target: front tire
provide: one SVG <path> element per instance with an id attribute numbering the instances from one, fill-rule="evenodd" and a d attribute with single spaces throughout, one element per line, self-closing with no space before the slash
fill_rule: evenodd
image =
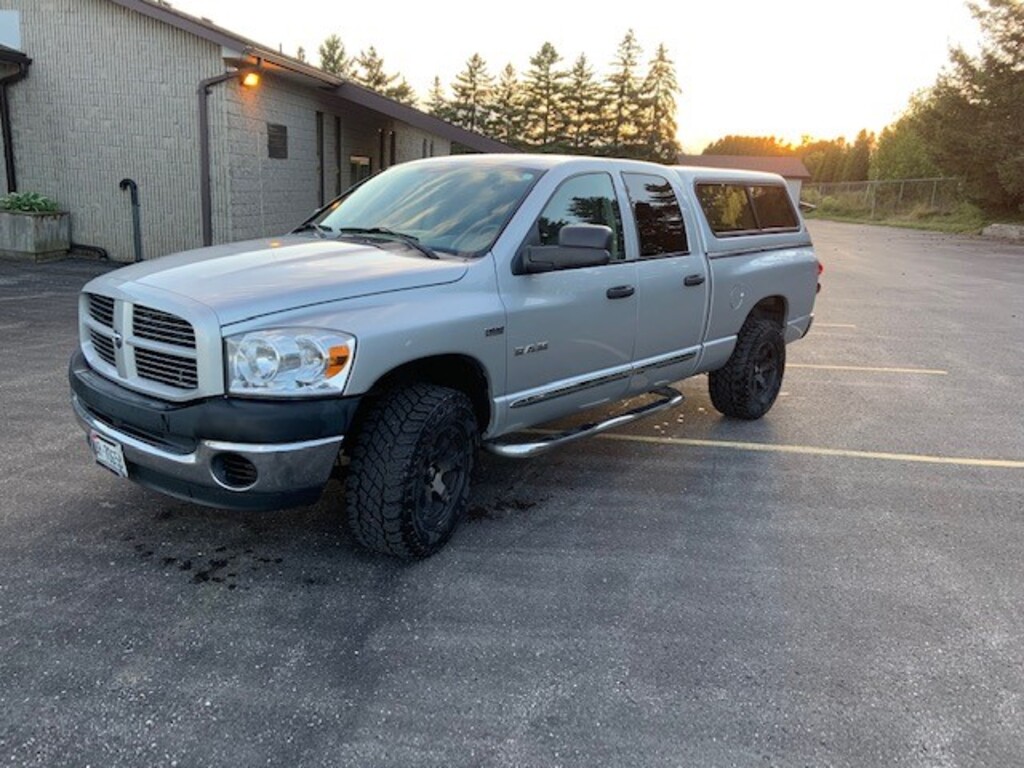
<path id="1" fill-rule="evenodd" d="M 350 463 L 345 481 L 346 521 L 350 533 L 365 549 L 405 559 L 426 558 L 440 549 L 451 537 L 467 509 L 470 477 L 479 439 L 478 428 L 472 404 L 463 392 L 435 385 L 415 384 L 386 392 L 369 409 L 350 447 Z"/>
<path id="2" fill-rule="evenodd" d="M 709 393 L 714 407 L 723 415 L 746 420 L 759 419 L 767 413 L 774 403 L 781 388 L 785 368 L 786 352 L 785 342 L 780 327 L 772 320 L 752 316 L 747 318 L 739 334 L 736 346 L 725 366 L 709 374 Z"/>

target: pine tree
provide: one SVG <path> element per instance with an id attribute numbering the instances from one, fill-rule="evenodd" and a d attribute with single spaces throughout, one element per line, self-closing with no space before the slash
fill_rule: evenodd
<path id="1" fill-rule="evenodd" d="M 361 51 L 356 61 L 358 69 L 354 76 L 355 80 L 365 86 L 387 97 L 404 103 L 415 104 L 415 96 L 411 88 L 404 78 L 397 74 L 391 75 L 386 73 L 383 60 L 376 51 L 374 46 L 370 46 L 367 50 Z"/>
<path id="2" fill-rule="evenodd" d="M 329 73 L 342 77 L 352 77 L 352 61 L 346 54 L 345 48 L 337 34 L 332 34 L 324 40 L 318 49 L 320 68 Z"/>
<path id="3" fill-rule="evenodd" d="M 451 120 L 451 108 L 443 87 L 439 76 L 435 76 L 427 96 L 426 111 L 430 114 L 445 120 Z"/>
<path id="4" fill-rule="evenodd" d="M 638 77 L 636 72 L 642 51 L 634 32 L 631 28 L 618 46 L 616 56 L 612 63 L 613 69 L 606 79 L 606 91 L 608 98 L 607 131 L 606 140 L 612 155 L 629 155 L 635 150 L 638 130 L 636 123 L 639 109 L 639 90 Z"/>
<path id="5" fill-rule="evenodd" d="M 563 136 L 564 119 L 563 106 L 567 76 L 566 72 L 557 68 L 561 58 L 552 44 L 546 41 L 537 53 L 530 60 L 530 68 L 525 77 L 524 90 L 526 101 L 525 128 L 527 140 L 531 146 L 542 151 L 552 151 L 558 149 Z"/>
<path id="6" fill-rule="evenodd" d="M 658 162 L 676 163 L 681 148 L 677 138 L 676 109 L 676 94 L 680 91 L 673 62 L 669 58 L 665 45 L 661 44 L 650 63 L 648 73 L 642 85 L 640 102 L 642 106 L 639 121 L 640 134 L 644 139 L 644 158 Z"/>
<path id="7" fill-rule="evenodd" d="M 494 138 L 511 146 L 519 147 L 523 144 L 524 124 L 524 115 L 523 92 L 515 69 L 510 62 L 501 72 L 493 92 L 490 108 L 493 117 L 491 134 Z"/>
<path id="8" fill-rule="evenodd" d="M 576 60 L 568 75 L 568 81 L 564 100 L 565 130 L 568 150 L 573 153 L 584 153 L 592 148 L 598 140 L 603 108 L 603 92 L 585 55 L 581 54 Z"/>
<path id="9" fill-rule="evenodd" d="M 451 88 L 453 95 L 450 105 L 451 109 L 452 121 L 468 130 L 482 133 L 488 131 L 490 120 L 488 107 L 493 87 L 493 77 L 488 73 L 486 62 L 478 53 L 474 53 L 467 61 L 464 70 L 457 74 Z"/>

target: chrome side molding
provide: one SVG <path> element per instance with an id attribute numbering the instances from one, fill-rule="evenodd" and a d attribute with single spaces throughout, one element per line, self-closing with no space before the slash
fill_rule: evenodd
<path id="1" fill-rule="evenodd" d="M 587 423 L 561 433 L 546 435 L 536 441 L 515 443 L 495 441 L 484 443 L 483 447 L 491 453 L 507 458 L 528 458 L 542 454 L 562 445 L 624 425 L 666 409 L 674 407 L 683 401 L 685 395 L 670 387 L 665 386 L 653 389 L 650 393 L 660 398 L 653 402 L 642 405 L 603 421 Z"/>

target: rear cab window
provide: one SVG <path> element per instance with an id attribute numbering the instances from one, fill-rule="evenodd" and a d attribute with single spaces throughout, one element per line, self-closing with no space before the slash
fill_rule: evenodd
<path id="1" fill-rule="evenodd" d="M 798 231 L 801 224 L 786 188 L 783 184 L 723 182 L 701 182 L 696 185 L 697 198 L 710 228 L 715 237 L 727 237 Z"/>

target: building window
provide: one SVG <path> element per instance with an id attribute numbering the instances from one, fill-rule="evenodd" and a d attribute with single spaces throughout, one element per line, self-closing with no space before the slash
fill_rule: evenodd
<path id="1" fill-rule="evenodd" d="M 428 143 L 427 139 L 422 139 L 422 152 L 421 156 L 425 158 L 428 156 Z"/>
<path id="2" fill-rule="evenodd" d="M 269 123 L 268 122 L 267 127 L 268 151 L 268 157 L 272 159 L 288 159 L 288 134 L 286 125 Z"/>
<path id="3" fill-rule="evenodd" d="M 367 156 L 360 156 L 354 155 L 350 157 L 350 180 L 352 185 L 356 184 L 370 176 L 372 172 L 371 158 Z"/>

